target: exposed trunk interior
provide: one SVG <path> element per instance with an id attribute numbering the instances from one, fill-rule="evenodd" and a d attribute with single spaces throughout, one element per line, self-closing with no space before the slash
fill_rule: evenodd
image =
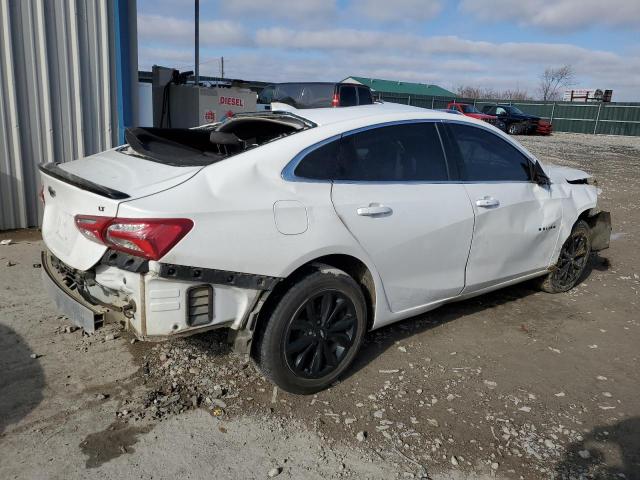
<path id="1" fill-rule="evenodd" d="M 219 124 L 192 129 L 139 127 L 126 129 L 125 137 L 130 149 L 121 149 L 122 153 L 142 156 L 146 159 L 173 166 L 202 166 L 211 164 L 231 156 L 313 126 L 310 122 L 289 113 L 256 113 L 237 115 Z"/>

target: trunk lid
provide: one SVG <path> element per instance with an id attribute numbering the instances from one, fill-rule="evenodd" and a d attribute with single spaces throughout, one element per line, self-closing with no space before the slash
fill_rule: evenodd
<path id="1" fill-rule="evenodd" d="M 167 165 L 139 158 L 115 149 L 82 159 L 57 165 L 53 164 L 41 165 L 41 181 L 45 204 L 42 228 L 43 241 L 53 254 L 68 265 L 79 270 L 88 270 L 98 262 L 107 250 L 106 246 L 90 240 L 81 234 L 75 224 L 75 215 L 95 215 L 111 217 L 117 217 L 118 206 L 122 202 L 153 194 L 177 185 L 190 178 L 203 167 L 198 166 L 180 167 Z"/>

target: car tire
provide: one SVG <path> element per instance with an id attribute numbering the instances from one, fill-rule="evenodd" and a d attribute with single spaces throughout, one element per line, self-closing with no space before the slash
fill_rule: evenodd
<path id="1" fill-rule="evenodd" d="M 508 127 L 507 129 L 507 133 L 511 135 L 516 135 L 520 133 L 520 129 L 517 123 L 511 123 Z"/>
<path id="2" fill-rule="evenodd" d="M 590 227 L 585 221 L 579 220 L 574 226 L 570 235 L 564 243 L 561 250 L 558 261 L 551 272 L 539 280 L 539 288 L 548 293 L 559 293 L 568 291 L 576 285 L 581 279 L 590 259 L 591 249 Z"/>
<path id="3" fill-rule="evenodd" d="M 279 387 L 288 392 L 298 394 L 311 394 L 330 387 L 349 366 L 355 357 L 365 334 L 367 322 L 367 309 L 364 295 L 360 287 L 353 278 L 343 271 L 329 266 L 320 266 L 318 270 L 308 275 L 293 285 L 279 300 L 272 312 L 258 341 L 258 363 L 265 376 Z"/>

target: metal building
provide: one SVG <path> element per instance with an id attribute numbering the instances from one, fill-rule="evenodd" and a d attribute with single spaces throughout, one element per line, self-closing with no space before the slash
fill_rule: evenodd
<path id="1" fill-rule="evenodd" d="M 124 127 L 137 123 L 137 37 L 135 0 L 0 0 L 0 230 L 37 226 L 41 217 L 41 206 L 38 199 L 39 186 L 37 165 L 42 162 L 64 162 L 110 148 L 122 142 Z"/>

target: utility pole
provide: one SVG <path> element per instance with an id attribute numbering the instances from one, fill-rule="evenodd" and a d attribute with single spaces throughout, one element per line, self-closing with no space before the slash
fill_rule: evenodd
<path id="1" fill-rule="evenodd" d="M 195 8 L 195 81 L 197 86 L 199 86 L 199 0 L 195 0 L 194 6 Z"/>
<path id="2" fill-rule="evenodd" d="M 221 57 L 221 78 L 224 79 L 224 57 Z"/>

